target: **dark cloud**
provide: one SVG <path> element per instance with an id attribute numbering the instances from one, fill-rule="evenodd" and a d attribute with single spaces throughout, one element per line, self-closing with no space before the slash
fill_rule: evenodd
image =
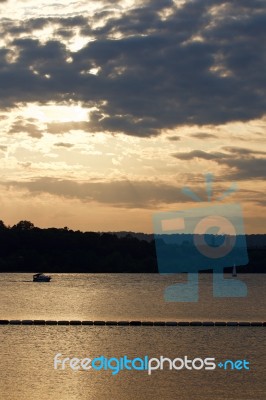
<path id="1" fill-rule="evenodd" d="M 56 32 L 56 34 L 62 37 L 63 38 L 68 39 L 72 37 L 73 36 L 73 32 L 72 30 L 62 29 L 58 29 Z"/>
<path id="2" fill-rule="evenodd" d="M 59 27 L 59 30 L 55 32 L 61 34 L 64 30 L 70 32 L 72 37 L 77 33 L 77 29 L 81 28 L 86 26 L 89 31 L 88 19 L 82 16 L 77 16 L 75 17 L 46 17 L 32 18 L 18 21 L 12 20 L 6 18 L 2 19 L 0 27 L 2 35 L 11 35 L 13 36 L 21 34 L 28 33 L 30 38 L 32 32 L 35 30 L 40 30 L 44 28 L 49 25 L 55 27 L 53 28 Z"/>
<path id="3" fill-rule="evenodd" d="M 203 132 L 199 132 L 199 133 L 190 134 L 192 135 L 190 136 L 198 139 L 202 139 L 217 138 L 217 136 L 213 134 Z"/>
<path id="4" fill-rule="evenodd" d="M 265 44 L 266 2 L 257 0 L 251 1 L 189 0 L 180 8 L 174 7 L 172 0 L 159 1 L 145 1 L 141 7 L 136 7 L 117 17 L 110 14 L 102 27 L 93 29 L 88 18 L 81 16 L 66 18 L 56 18 L 62 28 L 61 35 L 68 35 L 69 30 L 78 28 L 94 36 L 96 40 L 89 43 L 77 53 L 71 53 L 59 40 L 51 40 L 44 44 L 32 39 L 14 39 L 11 45 L 16 47 L 18 57 L 14 63 L 7 62 L 7 48 L 0 53 L 0 106 L 5 107 L 11 106 L 18 102 L 29 102 L 33 101 L 43 103 L 50 101 L 65 102 L 72 100 L 83 102 L 87 106 L 95 106 L 99 109 L 93 113 L 87 130 L 92 131 L 121 132 L 142 137 L 156 135 L 165 129 L 169 129 L 186 124 L 211 125 L 241 120 L 245 121 L 261 117 L 265 112 Z M 43 19 L 28 20 L 26 29 L 33 29 L 33 26 L 44 26 L 51 19 Z M 160 12 L 172 6 L 172 14 L 162 19 Z M 91 75 L 89 69 L 99 67 L 99 75 Z M 73 59 L 72 64 L 66 61 L 70 54 Z M 122 38 L 113 39 L 118 33 Z M 31 68 L 35 69 L 39 74 L 34 74 Z M 50 74 L 50 80 L 44 77 Z M 12 30 L 10 25 L 5 29 Z"/>
<path id="5" fill-rule="evenodd" d="M 74 146 L 73 144 L 61 142 L 57 142 L 59 143 L 55 143 L 54 146 L 58 147 L 71 148 Z"/>
<path id="6" fill-rule="evenodd" d="M 36 123 L 39 121 L 32 119 L 25 120 L 21 118 L 17 118 L 15 122 L 13 123 L 8 132 L 10 134 L 23 133 L 27 133 L 29 137 L 36 138 L 40 139 L 43 135 L 41 129 L 40 130 Z"/>
<path id="7" fill-rule="evenodd" d="M 231 154 L 235 154 L 238 156 L 246 156 L 261 155 L 265 156 L 266 154 L 266 152 L 265 151 L 253 150 L 247 148 L 243 148 L 232 146 L 224 146 L 223 149 L 231 153 Z"/>
<path id="8" fill-rule="evenodd" d="M 88 24 L 88 18 L 85 17 L 80 15 L 80 16 L 67 17 L 63 18 L 57 18 L 56 21 L 65 27 L 79 27 L 84 26 Z"/>
<path id="9" fill-rule="evenodd" d="M 175 158 L 186 161 L 190 161 L 196 159 L 208 160 L 213 161 L 220 165 L 225 165 L 227 168 L 223 175 L 222 179 L 234 179 L 238 180 L 257 179 L 265 179 L 266 169 L 266 152 L 262 151 L 257 151 L 244 148 L 232 147 L 228 146 L 223 148 L 222 151 L 216 152 L 207 152 L 199 150 L 195 150 L 190 152 L 178 153 L 173 155 Z"/>
<path id="10" fill-rule="evenodd" d="M 175 135 L 176 136 L 171 136 L 167 138 L 169 141 L 180 141 L 180 137 Z"/>

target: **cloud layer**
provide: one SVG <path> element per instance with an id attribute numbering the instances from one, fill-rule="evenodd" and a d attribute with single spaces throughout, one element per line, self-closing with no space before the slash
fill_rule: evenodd
<path id="1" fill-rule="evenodd" d="M 87 202 L 93 201 L 118 207 L 139 208 L 156 207 L 162 203 L 176 203 L 180 201 L 190 201 L 181 192 L 179 187 L 160 182 L 119 180 L 121 181 L 100 181 L 96 182 L 92 181 L 82 183 L 72 180 L 66 180 L 47 177 L 44 177 L 25 182 L 9 182 L 5 184 L 6 186 L 20 188 L 28 190 L 31 194 L 36 195 L 42 193 L 46 193 L 70 199 L 78 199 Z"/>
<path id="2" fill-rule="evenodd" d="M 180 8 L 171 0 L 153 0 L 131 9 L 118 14 L 106 7 L 91 18 L 84 16 L 31 18 L 25 23 L 3 19 L 1 26 L 2 36 L 8 42 L 8 48 L 0 48 L 0 107 L 12 107 L 19 102 L 58 102 L 81 101 L 85 106 L 98 108 L 91 115 L 90 121 L 84 121 L 84 127 L 89 131 L 121 132 L 141 137 L 157 135 L 164 130 L 186 124 L 220 124 L 232 121 L 245 121 L 261 117 L 265 112 L 265 41 L 266 7 L 264 1 L 257 0 L 251 1 L 189 0 Z M 75 53 L 69 49 L 64 41 L 78 33 L 89 42 Z M 43 29 L 48 26 L 54 26 L 53 35 L 44 42 L 30 37 L 36 29 Z M 97 19 L 101 24 L 95 26 Z"/>
<path id="3" fill-rule="evenodd" d="M 252 179 L 265 179 L 266 163 L 266 151 L 257 151 L 248 149 L 229 146 L 224 146 L 222 151 L 218 151 L 208 152 L 200 150 L 195 150 L 188 152 L 179 153 L 172 155 L 177 159 L 186 161 L 197 160 L 208 160 L 224 166 L 229 167 L 223 175 L 223 179 L 249 180 Z"/>

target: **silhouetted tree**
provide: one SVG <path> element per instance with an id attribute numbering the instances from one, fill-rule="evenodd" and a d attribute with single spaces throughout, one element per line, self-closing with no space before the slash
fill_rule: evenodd
<path id="1" fill-rule="evenodd" d="M 150 241 L 140 239 L 131 234 L 119 237 L 115 234 L 109 233 L 82 232 L 61 228 L 55 228 L 41 229 L 36 227 L 29 221 L 20 221 L 9 230 L 1 220 L 0 223 L 0 272 L 35 272 L 39 270 L 44 270 L 51 272 L 113 272 L 117 273 L 128 272 L 132 273 L 151 272 L 158 272 L 154 239 Z M 238 268 L 238 272 L 265 272 L 266 256 L 265 237 L 258 235 L 254 243 L 261 243 L 260 247 L 250 247 L 249 252 L 250 262 L 248 266 Z M 172 253 L 177 261 L 184 258 L 187 253 L 191 251 L 191 236 L 181 236 L 174 239 Z M 157 246 L 166 247 L 166 242 L 162 238 L 157 240 Z M 179 243 L 176 247 L 175 243 Z"/>
<path id="2" fill-rule="evenodd" d="M 34 224 L 32 222 L 25 220 L 21 220 L 21 221 L 17 223 L 17 224 L 12 227 L 12 229 L 23 231 L 25 231 L 30 230 L 34 228 Z"/>
<path id="3" fill-rule="evenodd" d="M 0 230 L 4 230 L 9 229 L 7 227 L 1 219 L 0 221 Z"/>

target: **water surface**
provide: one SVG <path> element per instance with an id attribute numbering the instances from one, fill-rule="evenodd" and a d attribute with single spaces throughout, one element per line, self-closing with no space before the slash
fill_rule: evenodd
<path id="1" fill-rule="evenodd" d="M 0 368 L 1 392 L 3 400 L 104 400 L 140 400 L 157 399 L 168 400 L 172 399 L 187 400 L 265 400 L 265 365 L 266 359 L 265 328 L 257 327 L 126 327 L 94 326 L 0 326 L 0 349 L 1 363 Z M 170 284 L 177 281 L 175 277 L 143 274 L 109 275 L 54 274 L 52 283 L 32 283 L 30 274 L 0 274 L 0 292 L 1 318 L 14 319 L 104 319 L 178 320 L 265 320 L 265 285 L 266 281 L 264 276 L 246 275 L 241 277 L 248 284 L 249 294 L 247 298 L 239 299 L 212 299 L 212 275 L 204 275 L 200 276 L 200 301 L 194 304 L 164 303 L 162 290 Z M 192 357 L 214 357 L 218 360 L 246 358 L 250 363 L 250 371 L 225 371 L 218 369 L 211 371 L 156 371 L 149 376 L 145 371 L 121 371 L 118 375 L 112 376 L 110 371 L 55 371 L 53 367 L 53 357 L 58 353 L 72 357 L 96 357 L 102 355 L 109 357 L 120 357 L 124 355 L 131 357 L 158 357 L 162 355 L 171 358 L 187 356 Z"/>

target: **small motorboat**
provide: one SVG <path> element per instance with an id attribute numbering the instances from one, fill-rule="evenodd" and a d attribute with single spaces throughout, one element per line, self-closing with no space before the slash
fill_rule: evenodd
<path id="1" fill-rule="evenodd" d="M 42 273 L 38 273 L 34 275 L 33 276 L 33 282 L 51 282 L 49 281 L 53 278 L 49 277 L 51 276 L 45 275 Z"/>

